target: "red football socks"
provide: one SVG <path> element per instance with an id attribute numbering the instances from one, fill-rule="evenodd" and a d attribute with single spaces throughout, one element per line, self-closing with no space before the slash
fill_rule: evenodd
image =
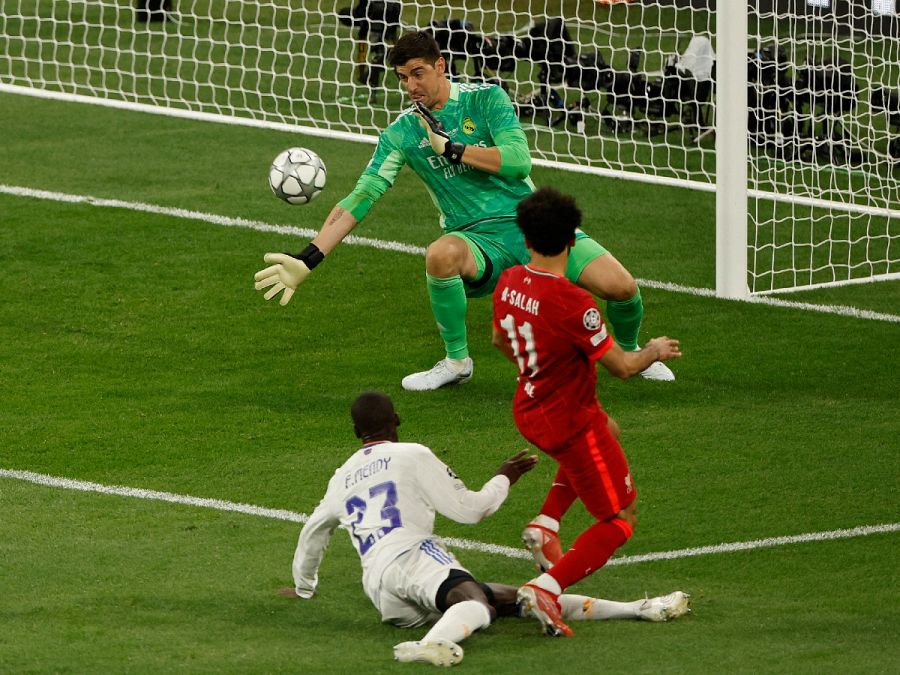
<path id="1" fill-rule="evenodd" d="M 571 486 L 565 473 L 562 468 L 559 468 L 543 505 L 540 511 L 541 514 L 560 522 L 577 497 L 576 493 Z"/>
<path id="2" fill-rule="evenodd" d="M 613 518 L 607 521 L 597 522 L 585 531 L 577 538 L 572 547 L 548 572 L 559 584 L 563 590 L 591 574 L 605 564 L 614 552 L 630 538 L 633 529 L 629 523 L 619 518 Z"/>

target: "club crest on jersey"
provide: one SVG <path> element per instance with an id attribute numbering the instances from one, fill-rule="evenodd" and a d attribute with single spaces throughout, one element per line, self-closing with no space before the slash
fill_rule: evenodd
<path id="1" fill-rule="evenodd" d="M 583 324 L 586 329 L 590 331 L 594 331 L 598 329 L 602 322 L 598 309 L 594 308 L 590 308 L 583 314 Z"/>
<path id="2" fill-rule="evenodd" d="M 474 122 L 470 117 L 466 117 L 463 121 L 462 128 L 464 133 L 468 135 L 473 134 L 476 130 L 476 126 Z"/>

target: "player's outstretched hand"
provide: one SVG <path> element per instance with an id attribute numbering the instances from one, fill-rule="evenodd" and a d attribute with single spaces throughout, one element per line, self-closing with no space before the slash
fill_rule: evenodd
<path id="1" fill-rule="evenodd" d="M 537 455 L 529 455 L 527 450 L 523 450 L 506 460 L 497 471 L 496 475 L 504 475 L 509 479 L 510 485 L 514 484 L 521 476 L 531 470 L 536 464 L 538 460 Z"/>
<path id="2" fill-rule="evenodd" d="M 460 164 L 465 147 L 462 143 L 453 142 L 441 123 L 421 101 L 414 102 L 415 113 L 427 135 L 430 143 L 435 153 L 444 157 L 453 164 Z"/>
<path id="3" fill-rule="evenodd" d="M 666 336 L 662 336 L 653 339 L 648 342 L 645 348 L 657 349 L 659 354 L 657 358 L 660 362 L 675 358 L 679 358 L 683 355 L 680 350 L 680 340 L 669 338 Z"/>
<path id="4" fill-rule="evenodd" d="M 428 108 L 422 102 L 418 101 L 414 103 L 415 113 L 419 120 L 420 124 L 427 134 L 431 145 L 434 151 L 439 155 L 443 155 L 450 138 L 444 129 L 442 124 L 436 119 Z"/>
<path id="5" fill-rule="evenodd" d="M 280 292 L 284 291 L 279 302 L 283 306 L 289 302 L 299 284 L 303 282 L 310 273 L 309 267 L 301 260 L 288 254 L 278 253 L 267 253 L 263 260 L 271 265 L 255 274 L 255 290 L 269 289 L 264 296 L 266 300 L 270 300 Z"/>

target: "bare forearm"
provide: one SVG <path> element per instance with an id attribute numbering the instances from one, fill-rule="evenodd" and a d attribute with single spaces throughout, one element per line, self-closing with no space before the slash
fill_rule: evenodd
<path id="1" fill-rule="evenodd" d="M 627 379 L 643 371 L 657 360 L 662 361 L 681 357 L 679 341 L 663 336 L 649 341 L 640 351 L 632 352 L 625 352 L 615 342 L 604 355 L 600 357 L 599 361 L 613 376 L 623 379 Z"/>
<path id="2" fill-rule="evenodd" d="M 340 206 L 335 206 L 330 213 L 319 232 L 312 241 L 324 254 L 328 254 L 354 229 L 358 221 L 351 213 Z"/>
<path id="3" fill-rule="evenodd" d="M 613 374 L 623 379 L 627 379 L 642 372 L 658 359 L 658 349 L 645 348 L 640 351 L 623 353 L 623 370 L 622 374 Z"/>

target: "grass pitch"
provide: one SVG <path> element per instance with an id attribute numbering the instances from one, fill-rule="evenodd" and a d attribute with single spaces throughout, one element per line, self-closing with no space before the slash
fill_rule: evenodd
<path id="1" fill-rule="evenodd" d="M 284 308 L 264 302 L 251 283 L 266 250 L 300 250 L 305 240 L 164 215 L 0 195 L 0 467 L 307 512 L 315 507 L 333 470 L 355 449 L 347 406 L 362 389 L 380 388 L 394 397 L 403 420 L 402 437 L 430 445 L 473 488 L 489 477 L 504 458 L 523 445 L 510 419 L 514 373 L 489 344 L 490 302 L 471 302 L 469 323 L 477 376 L 466 386 L 419 396 L 400 389 L 400 377 L 439 358 L 441 349 L 427 304 L 420 256 L 342 245 Z M 600 399 L 620 424 L 640 495 L 640 523 L 623 556 L 900 521 L 897 506 L 897 324 L 713 299 L 645 288 L 644 339 L 664 333 L 682 338 L 685 353 L 674 384 L 601 380 Z M 275 592 L 288 583 L 297 525 L 193 507 L 58 490 L 0 477 L 3 591 L 0 595 L 0 662 L 8 672 L 427 672 L 428 668 L 392 663 L 390 646 L 421 634 L 380 625 L 360 586 L 358 562 L 343 533 L 337 533 L 321 571 L 320 594 L 312 602 L 286 601 Z M 623 600 L 681 589 L 694 594 L 694 616 L 666 625 L 620 622 L 578 624 L 571 640 L 543 639 L 532 622 L 505 620 L 465 642 L 464 668 L 473 672 L 577 671 L 642 672 L 889 672 L 897 662 L 897 532 L 609 567 L 571 589 L 575 592 Z M 0 95 L 0 126 L 11 131 L 0 149 L 0 183 L 317 228 L 332 204 L 351 188 L 372 147 Z M 710 196 L 536 169 L 535 181 L 577 193 L 592 232 L 639 277 L 702 287 L 713 286 L 713 210 Z M 414 176 L 405 173 L 357 233 L 424 246 L 438 234 L 434 210 Z M 306 144 L 320 152 L 330 170 L 327 192 L 307 207 L 287 207 L 266 192 L 266 167 L 279 149 Z M 437 520 L 439 534 L 512 546 L 539 505 L 554 470 L 545 460 L 518 484 L 499 513 L 475 528 Z M 792 299 L 897 313 L 900 285 L 896 282 L 801 294 Z M 524 561 L 463 549 L 459 558 L 480 578 L 520 584 L 532 575 Z M 577 507 L 563 524 L 567 543 L 589 522 Z"/>

